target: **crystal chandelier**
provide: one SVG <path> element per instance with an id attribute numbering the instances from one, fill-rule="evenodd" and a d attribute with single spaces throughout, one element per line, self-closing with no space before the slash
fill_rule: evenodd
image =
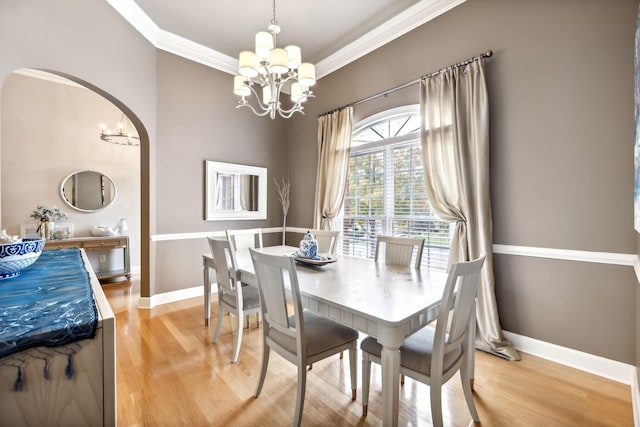
<path id="1" fill-rule="evenodd" d="M 304 113 L 302 103 L 308 98 L 315 97 L 309 87 L 315 85 L 315 68 L 313 64 L 301 62 L 301 48 L 294 45 L 287 46 L 283 49 L 276 47 L 276 38 L 282 29 L 277 25 L 276 14 L 276 4 L 273 0 L 273 17 L 267 31 L 258 32 L 255 37 L 255 51 L 241 51 L 239 57 L 239 74 L 234 79 L 234 93 L 242 98 L 235 108 L 248 107 L 258 116 L 268 116 L 274 120 L 277 114 L 284 118 L 289 118 L 296 112 Z M 282 106 L 280 96 L 286 84 L 289 91 L 292 105 L 289 109 Z M 251 97 L 252 93 L 256 106 L 250 104 L 246 97 Z"/>
<path id="2" fill-rule="evenodd" d="M 135 128 L 127 116 L 123 112 L 120 121 L 118 122 L 115 130 L 108 129 L 105 124 L 100 124 L 100 138 L 104 141 L 115 144 L 133 146 L 139 146 L 140 142 L 139 138 L 135 133 Z"/>

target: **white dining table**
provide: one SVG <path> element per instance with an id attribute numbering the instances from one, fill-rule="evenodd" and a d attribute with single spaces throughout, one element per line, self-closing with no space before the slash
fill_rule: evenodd
<path id="1" fill-rule="evenodd" d="M 405 338 L 435 320 L 447 277 L 445 273 L 427 270 L 422 271 L 407 267 L 381 264 L 369 259 L 349 257 L 338 257 L 336 262 L 321 266 L 308 266 L 298 263 L 297 271 L 302 302 L 305 308 L 333 319 L 376 338 L 383 347 L 381 361 L 382 368 L 383 426 L 398 426 L 400 348 Z M 236 253 L 237 266 L 240 280 L 246 284 L 257 285 L 254 269 L 248 250 L 241 250 Z M 266 254 L 289 255 L 296 251 L 296 247 L 274 246 L 258 249 Z"/>

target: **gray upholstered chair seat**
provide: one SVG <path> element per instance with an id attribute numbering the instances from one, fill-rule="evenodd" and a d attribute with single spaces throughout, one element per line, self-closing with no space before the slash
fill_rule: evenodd
<path id="1" fill-rule="evenodd" d="M 350 327 L 345 326 L 325 317 L 306 310 L 303 311 L 304 321 L 306 353 L 308 357 L 312 357 L 318 354 L 328 351 L 329 349 L 341 347 L 358 338 L 358 332 Z M 288 336 L 274 329 L 268 330 L 268 337 L 275 341 L 291 353 L 296 354 L 296 337 Z M 295 314 L 289 317 L 289 322 L 292 327 L 295 327 Z"/>
<path id="2" fill-rule="evenodd" d="M 431 376 L 431 360 L 435 333 L 435 329 L 429 327 L 425 327 L 407 338 L 404 343 L 400 348 L 401 354 L 401 366 L 428 376 Z M 360 346 L 362 350 L 379 358 L 381 357 L 382 347 L 375 338 L 367 337 L 362 341 Z M 458 345 L 445 355 L 443 359 L 444 370 L 450 370 L 463 354 L 462 346 Z"/>
<path id="3" fill-rule="evenodd" d="M 242 291 L 243 305 L 243 309 L 259 308 L 260 306 L 259 292 L 257 288 L 252 286 L 243 286 Z M 223 302 L 233 307 L 236 307 L 236 300 L 234 295 L 227 294 L 223 294 L 222 299 Z"/>

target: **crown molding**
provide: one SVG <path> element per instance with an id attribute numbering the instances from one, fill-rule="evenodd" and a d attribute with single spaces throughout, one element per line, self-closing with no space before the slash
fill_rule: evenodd
<path id="1" fill-rule="evenodd" d="M 422 0 L 358 39 L 325 58 L 316 64 L 316 75 L 318 79 L 323 77 L 343 67 L 378 48 L 407 33 L 453 8 L 465 2 L 467 0 Z"/>
<path id="2" fill-rule="evenodd" d="M 380 26 L 320 61 L 316 65 L 316 74 L 319 79 L 331 73 L 399 37 L 455 7 L 467 0 L 422 0 Z M 235 75 L 238 65 L 237 59 L 162 29 L 132 0 L 105 0 L 144 37 L 157 48 L 218 70 Z"/>
<path id="3" fill-rule="evenodd" d="M 158 35 L 155 46 L 159 49 L 182 57 L 209 67 L 214 68 L 232 75 L 237 74 L 238 66 L 238 60 L 236 59 L 200 44 L 164 30 L 160 29 Z"/>
<path id="4" fill-rule="evenodd" d="M 110 5 L 127 21 L 144 37 L 155 46 L 157 47 L 158 34 L 161 29 L 155 23 L 137 4 L 134 0 L 106 0 L 109 5 Z"/>

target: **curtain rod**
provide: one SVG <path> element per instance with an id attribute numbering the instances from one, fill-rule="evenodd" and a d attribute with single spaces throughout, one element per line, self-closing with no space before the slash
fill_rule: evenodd
<path id="1" fill-rule="evenodd" d="M 491 57 L 493 53 L 491 50 L 483 53 L 446 67 L 422 76 L 419 78 L 384 91 L 364 98 L 343 106 L 318 115 L 318 118 L 324 116 L 351 106 L 354 106 L 363 103 L 405 88 L 420 82 L 424 79 L 430 78 L 449 70 L 459 67 L 467 65 L 479 59 Z"/>

